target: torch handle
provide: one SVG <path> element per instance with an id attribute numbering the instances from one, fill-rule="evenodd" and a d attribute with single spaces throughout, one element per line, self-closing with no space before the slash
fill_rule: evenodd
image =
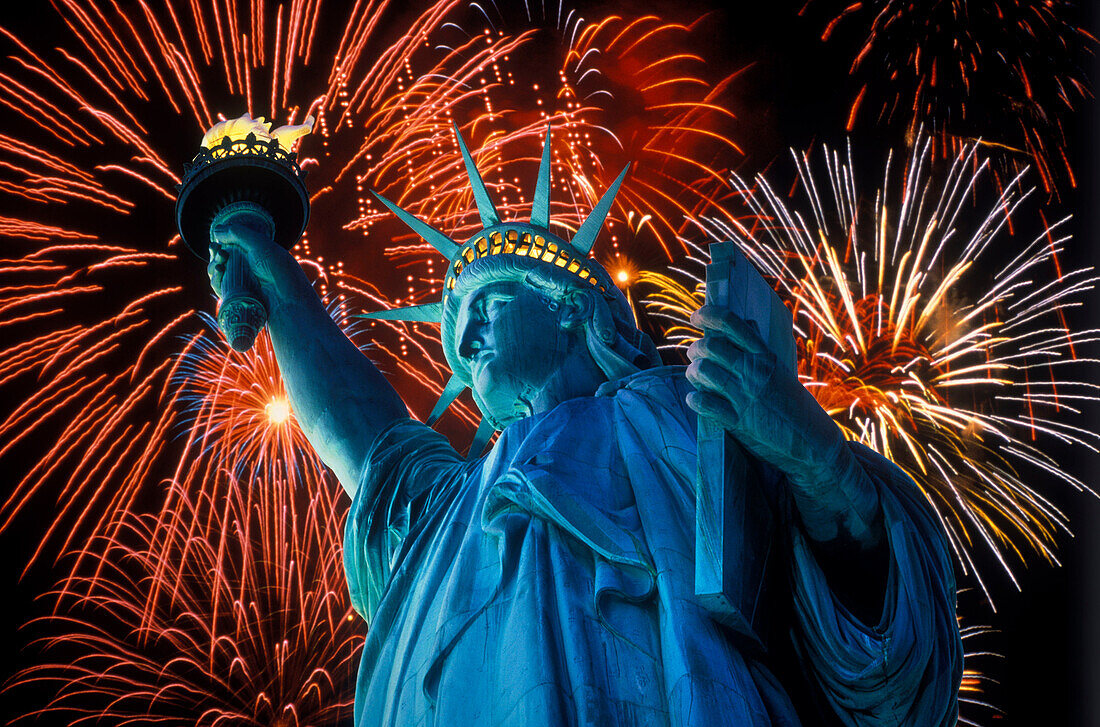
<path id="1" fill-rule="evenodd" d="M 222 281 L 222 297 L 217 316 L 219 326 L 233 349 L 243 352 L 251 348 L 257 336 L 267 321 L 268 313 L 257 290 L 257 286 L 243 256 L 235 251 L 229 251 L 225 274 Z"/>
<path id="2" fill-rule="evenodd" d="M 217 317 L 219 326 L 233 349 L 242 352 L 249 350 L 268 319 L 268 312 L 259 291 L 259 287 L 244 257 L 240 252 L 231 248 L 226 251 L 225 269 L 221 284 L 221 299 Z M 215 228 L 228 226 L 233 233 L 253 238 L 264 237 L 273 241 L 275 228 L 273 218 L 267 210 L 253 202 L 239 201 L 222 208 L 215 216 L 211 224 L 211 235 Z"/>

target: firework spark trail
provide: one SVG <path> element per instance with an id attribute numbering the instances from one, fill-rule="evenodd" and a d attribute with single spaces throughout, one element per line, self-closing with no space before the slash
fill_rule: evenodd
<path id="1" fill-rule="evenodd" d="M 553 195 L 552 221 L 567 237 L 574 231 L 606 187 L 627 162 L 635 163 L 618 195 L 617 210 L 612 214 L 609 256 L 619 256 L 625 247 L 655 247 L 669 260 L 682 252 L 675 232 L 682 229 L 685 215 L 713 204 L 717 195 L 730 191 L 722 172 L 743 155 L 729 133 L 733 121 L 731 87 L 738 73 L 708 81 L 705 60 L 690 50 L 700 35 L 704 18 L 691 25 L 668 23 L 655 16 L 632 18 L 610 15 L 588 23 L 559 4 L 557 8 L 543 9 L 547 23 L 556 23 L 548 40 L 548 27 L 508 30 L 515 23 L 499 15 L 506 11 L 496 6 L 484 13 L 485 29 L 461 35 L 462 42 L 506 47 L 508 52 L 486 68 L 469 100 L 480 105 L 472 121 L 463 125 L 463 133 L 504 218 L 527 215 L 533 176 L 548 123 L 552 125 Z M 458 239 L 478 228 L 464 171 L 449 124 L 440 123 L 433 143 L 437 157 L 424 166 L 406 165 L 409 180 L 384 193 L 402 205 L 419 204 L 418 214 Z M 414 238 L 404 236 L 392 250 L 394 256 L 430 258 L 431 247 L 408 245 Z M 550 57 L 542 67 L 525 68 L 520 83 L 512 72 L 517 57 L 530 57 L 534 52 Z M 368 199 L 365 213 L 354 227 L 366 230 L 389 213 Z M 632 216 L 650 220 L 644 228 L 627 223 Z M 377 165 L 400 163 L 373 155 Z M 537 113 L 507 112 L 524 107 L 538 109 Z M 628 137 L 616 135 L 615 128 L 632 129 Z"/>
<path id="2" fill-rule="evenodd" d="M 1016 162 L 1024 160 L 1038 171 L 1045 192 L 1057 196 L 1059 185 L 1077 186 L 1067 152 L 1067 131 L 1062 118 L 1093 94 L 1083 64 L 1096 45 L 1096 39 L 1073 22 L 1077 4 L 1063 0 L 1002 0 L 984 3 L 934 2 L 915 3 L 901 0 L 872 0 L 850 4 L 827 24 L 821 38 L 828 41 L 839 28 L 858 28 L 866 35 L 849 69 L 861 85 L 849 110 L 849 132 L 861 118 L 882 124 L 899 123 L 912 140 L 922 126 L 933 130 L 945 156 L 954 155 L 980 137 L 989 154 L 1003 153 Z M 828 3 L 812 0 L 803 10 L 811 9 Z"/>
<path id="3" fill-rule="evenodd" d="M 1069 238 L 1060 231 L 1066 220 L 1047 226 L 1029 243 L 1014 250 L 1006 232 L 1010 216 L 1018 227 L 1031 220 L 1024 205 L 1031 193 L 1018 175 L 999 192 L 990 191 L 987 163 L 979 161 L 973 146 L 960 153 L 940 177 L 934 167 L 930 141 L 923 139 L 896 181 L 889 163 L 882 184 L 870 198 L 860 193 L 850 157 L 825 150 L 824 174 L 816 173 L 807 155 L 794 154 L 803 205 L 790 204 L 760 175 L 751 183 L 735 176 L 734 183 L 751 213 L 743 222 L 729 214 L 699 223 L 710 239 L 733 239 L 777 285 L 793 310 L 799 346 L 799 377 L 850 438 L 868 444 L 901 465 L 920 486 L 939 515 L 964 572 L 973 574 L 993 604 L 973 554 L 980 548 L 989 551 L 1018 588 L 1012 561 L 1024 562 L 1028 551 L 1055 562 L 1056 533 L 1068 530 L 1067 519 L 1035 483 L 1055 480 L 1081 490 L 1091 489 L 1061 467 L 1042 445 L 1046 441 L 1096 451 L 1100 435 L 1074 425 L 1085 405 L 1098 401 L 1097 386 L 1087 380 L 1096 360 L 1082 354 L 1100 340 L 1100 330 L 1067 328 L 1063 314 L 1079 305 L 1098 280 L 1091 268 L 1055 272 L 1054 262 Z M 668 275 L 642 273 L 642 281 L 654 287 L 645 304 L 672 321 L 669 338 L 682 347 L 700 334 L 687 323 L 688 314 L 702 303 L 702 250 L 697 248 L 693 262 Z M 987 281 L 979 271 L 996 268 Z"/>
<path id="4" fill-rule="evenodd" d="M 693 41 L 706 25 L 707 15 L 688 25 L 668 23 L 652 15 L 631 19 L 615 16 L 582 26 L 562 68 L 562 79 L 568 79 L 573 96 L 595 106 L 596 128 L 642 126 L 642 132 L 627 140 L 613 138 L 635 164 L 632 180 L 621 188 L 621 208 L 640 217 L 650 215 L 649 231 L 670 262 L 685 251 L 678 243 L 678 233 L 684 229 L 684 219 L 705 208 L 713 207 L 718 198 L 730 191 L 724 175 L 744 154 L 728 133 L 735 116 L 730 91 L 739 71 L 713 81 L 706 80 L 706 61 L 696 53 Z M 633 88 L 642 109 L 637 119 L 620 120 L 613 116 L 617 105 L 627 101 L 614 95 Z M 611 156 L 597 149 L 588 163 Z"/>
<path id="5" fill-rule="evenodd" d="M 18 452 L 21 444 L 49 432 L 54 442 L 23 477 L 0 508 L 0 528 L 8 528 L 41 483 L 51 479 L 61 482 L 60 508 L 42 536 L 42 543 L 68 530 L 61 547 L 68 549 L 84 521 L 109 503 L 127 505 L 151 473 L 161 436 L 171 424 L 171 414 L 141 432 L 150 442 L 134 451 L 135 419 L 127 416 L 158 400 L 171 413 L 174 397 L 161 389 L 171 367 L 162 360 L 143 360 L 143 352 L 183 324 L 181 316 L 166 316 L 155 329 L 150 322 L 150 311 L 161 299 L 179 296 L 179 286 L 145 289 L 137 299 L 122 302 L 104 312 L 101 320 L 82 324 L 71 312 L 103 299 L 112 286 L 111 275 L 123 267 L 127 274 L 148 275 L 160 268 L 164 256 L 131 248 L 86 243 L 48 246 L 0 263 L 0 279 L 9 280 L 15 274 L 22 284 L 6 286 L 0 296 L 1 325 L 15 336 L 29 330 L 31 334 L 0 353 L 0 376 L 9 385 L 36 380 L 36 389 L 13 408 L 0 425 L 0 456 Z M 132 358 L 141 365 L 104 370 L 103 362 L 114 358 L 125 343 L 133 342 Z M 115 487 L 103 488 L 102 479 L 117 456 L 128 455 L 129 464 L 123 471 L 115 470 Z M 41 232 L 53 238 L 50 227 Z"/>
<path id="6" fill-rule="evenodd" d="M 234 352 L 216 330 L 212 320 L 204 316 L 206 328 L 191 337 L 172 368 L 171 383 L 178 396 L 185 440 L 177 471 L 166 488 L 164 507 L 154 516 L 119 507 L 116 526 L 73 553 L 78 563 L 56 589 L 57 609 L 38 622 L 59 636 L 43 639 L 44 650 L 62 652 L 69 658 L 24 669 L 6 689 L 44 682 L 55 687 L 57 695 L 46 707 L 26 715 L 59 714 L 78 720 L 105 717 L 123 720 L 150 719 L 175 724 L 337 724 L 351 716 L 355 667 L 362 640 L 350 604 L 343 572 L 341 540 L 346 509 L 340 502 L 343 490 L 316 456 L 295 420 L 266 333 L 249 352 Z M 354 341 L 359 331 L 347 330 Z"/>
<path id="7" fill-rule="evenodd" d="M 989 687 L 998 683 L 989 673 L 987 665 L 994 661 L 1003 659 L 1003 655 L 989 650 L 983 645 L 997 630 L 988 625 L 976 624 L 969 624 L 960 616 L 958 620 L 964 653 L 963 671 L 958 697 L 960 710 L 958 724 L 978 727 L 984 718 L 991 716 L 995 719 L 1003 718 L 1004 714 L 999 708 L 989 702 L 986 693 Z M 959 592 L 960 599 L 968 593 L 966 588 Z"/>
<path id="8" fill-rule="evenodd" d="M 189 483 L 171 482 L 168 506 L 157 516 L 125 513 L 113 537 L 100 536 L 90 549 L 97 573 L 55 593 L 67 615 L 46 617 L 47 626 L 64 634 L 44 640 L 46 650 L 65 654 L 66 660 L 34 666 L 17 675 L 9 691 L 33 684 L 48 684 L 57 694 L 48 705 L 25 716 L 58 715 L 77 720 L 116 719 L 184 725 L 341 724 L 351 717 L 361 626 L 352 611 L 343 574 L 341 540 L 343 524 L 336 498 L 341 489 L 331 477 L 301 464 L 296 485 L 285 479 L 238 479 L 220 471 L 214 487 L 196 493 Z"/>
<path id="9" fill-rule="evenodd" d="M 0 454 L 10 460 L 33 456 L 38 463 L 18 476 L 13 490 L 0 508 L 0 528 L 10 527 L 30 501 L 57 485 L 64 501 L 44 534 L 36 556 L 68 550 L 76 540 L 105 526 L 155 480 L 174 448 L 164 434 L 176 427 L 183 404 L 169 384 L 183 335 L 199 328 L 193 309 L 211 306 L 197 262 L 184 252 L 171 226 L 176 169 L 213 118 L 210 108 L 228 105 L 291 120 L 314 112 L 319 126 L 311 166 L 316 218 L 297 253 L 311 259 L 311 239 L 323 249 L 342 234 L 342 220 L 356 217 L 344 191 L 357 176 L 380 188 L 390 186 L 403 170 L 386 168 L 358 175 L 356 149 L 367 148 L 381 160 L 411 148 L 413 165 L 429 152 L 420 139 L 433 139 L 442 114 L 466 97 L 481 67 L 508 50 L 494 45 L 443 52 L 429 41 L 461 3 L 451 0 L 431 4 L 390 46 L 382 47 L 375 36 L 391 30 L 377 25 L 388 3 L 370 2 L 326 14 L 321 2 L 291 2 L 265 16 L 263 3 L 143 3 L 133 8 L 65 0 L 56 7 L 71 35 L 58 49 L 43 53 L 6 30 L 0 36 L 9 57 L 0 72 L 0 106 L 24 119 L 23 131 L 0 136 L 0 193 L 18 213 L 0 220 L 6 248 L 0 267 L 0 325 L 12 343 L 0 353 L 0 381 L 20 397 L 0 422 Z M 338 42 L 320 47 L 318 33 L 335 31 Z M 34 439 L 56 442 L 47 452 L 33 451 Z M 377 109 L 352 104 L 366 94 Z M 306 99 L 305 106 L 288 106 L 286 99 Z M 169 144 L 157 129 L 172 130 Z"/>

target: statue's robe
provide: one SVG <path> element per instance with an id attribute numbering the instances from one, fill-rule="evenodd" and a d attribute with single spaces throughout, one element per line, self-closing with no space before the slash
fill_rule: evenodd
<path id="1" fill-rule="evenodd" d="M 756 648 L 712 618 L 694 597 L 695 415 L 684 403 L 689 387 L 679 367 L 647 371 L 508 426 L 487 456 L 470 462 L 457 455 L 443 436 L 413 420 L 400 421 L 379 434 L 371 448 L 345 533 L 345 563 L 354 606 L 370 622 L 355 693 L 355 725 L 472 726 L 669 725 L 680 727 L 824 724 L 933 726 L 954 724 L 961 663 L 952 566 L 938 525 L 912 483 L 891 464 L 860 447 L 857 453 L 880 493 L 891 561 L 879 623 L 861 624 L 834 596 L 789 508 L 781 503 L 773 536 L 782 547 L 768 587 L 777 603 L 767 649 Z M 794 655 L 792 678 L 776 678 L 783 649 Z"/>

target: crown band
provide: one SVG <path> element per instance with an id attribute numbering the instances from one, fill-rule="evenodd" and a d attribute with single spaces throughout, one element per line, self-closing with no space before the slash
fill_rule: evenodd
<path id="1" fill-rule="evenodd" d="M 446 291 L 454 290 L 457 278 L 466 266 L 476 260 L 497 255 L 513 255 L 542 261 L 560 268 L 593 285 L 602 293 L 607 293 L 610 281 L 602 281 L 597 268 L 589 263 L 587 256 L 582 258 L 573 253 L 567 243 L 543 230 L 523 224 L 512 223 L 484 230 L 464 245 L 452 263 L 445 282 Z"/>

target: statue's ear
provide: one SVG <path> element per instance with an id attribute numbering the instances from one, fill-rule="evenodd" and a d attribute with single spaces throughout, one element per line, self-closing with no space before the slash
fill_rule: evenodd
<path id="1" fill-rule="evenodd" d="M 560 303 L 561 312 L 559 321 L 562 328 L 566 330 L 572 330 L 583 326 L 591 319 L 594 306 L 594 301 L 588 290 L 573 290 L 568 293 Z"/>
<path id="2" fill-rule="evenodd" d="M 562 304 L 561 326 L 567 330 L 590 326 L 597 337 L 606 343 L 611 343 L 615 336 L 615 329 L 614 320 L 607 304 L 594 290 L 586 289 L 576 289 L 567 294 Z"/>

